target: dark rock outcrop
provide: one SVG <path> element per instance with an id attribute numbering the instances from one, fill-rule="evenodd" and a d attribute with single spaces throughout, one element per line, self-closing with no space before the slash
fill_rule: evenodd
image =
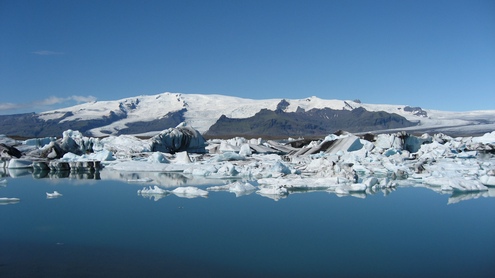
<path id="1" fill-rule="evenodd" d="M 368 131 L 406 127 L 416 125 L 416 123 L 411 122 L 401 116 L 381 111 L 377 112 L 370 112 L 363 108 L 358 108 L 351 110 L 335 110 L 329 108 L 313 109 L 306 111 L 299 109 L 295 112 L 284 112 L 279 109 L 272 111 L 267 109 L 263 109 L 252 117 L 241 119 L 228 118 L 223 114 L 219 119 L 205 134 L 205 136 L 212 137 L 229 137 L 242 136 L 282 138 L 289 136 L 324 136 L 339 130 L 346 130 L 350 132 L 364 132 Z"/>

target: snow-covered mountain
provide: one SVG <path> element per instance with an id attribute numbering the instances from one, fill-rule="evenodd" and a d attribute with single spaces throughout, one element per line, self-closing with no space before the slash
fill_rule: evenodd
<path id="1" fill-rule="evenodd" d="M 347 100 L 325 100 L 314 96 L 302 99 L 265 99 L 259 100 L 220 95 L 165 93 L 154 95 L 145 95 L 113 101 L 97 101 L 32 115 L 37 118 L 30 124 L 34 126 L 40 122 L 46 126 L 56 125 L 74 129 L 86 129 L 85 133 L 92 136 L 101 136 L 126 133 L 130 134 L 153 135 L 177 122 L 184 121 L 189 125 L 203 133 L 207 132 L 218 120 L 223 115 L 228 118 L 237 119 L 243 119 L 255 116 L 262 109 L 275 110 L 279 109 L 286 113 L 328 108 L 341 111 L 343 110 L 352 111 L 359 107 L 371 112 L 381 111 L 400 116 L 415 124 L 414 126 L 398 128 L 407 131 L 428 131 L 458 133 L 477 133 L 495 130 L 495 110 L 483 111 L 457 112 L 436 111 L 403 105 L 390 105 L 368 104 Z M 7 133 L 1 129 L 0 133 Z"/>

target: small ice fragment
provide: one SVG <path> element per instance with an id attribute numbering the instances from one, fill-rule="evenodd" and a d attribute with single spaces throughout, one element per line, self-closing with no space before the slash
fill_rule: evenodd
<path id="1" fill-rule="evenodd" d="M 62 196 L 62 194 L 57 191 L 52 192 L 54 193 L 50 193 L 46 192 L 47 197 L 48 199 L 57 198 Z"/>

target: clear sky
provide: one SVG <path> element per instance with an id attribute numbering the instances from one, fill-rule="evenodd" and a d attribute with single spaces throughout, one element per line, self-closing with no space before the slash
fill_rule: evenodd
<path id="1" fill-rule="evenodd" d="M 195 94 L 222 94 L 256 99 L 271 98 L 301 98 L 315 96 L 326 99 L 360 99 L 363 103 L 402 104 L 432 109 L 456 111 L 495 109 L 495 0 L 468 0 L 464 1 L 408 0 L 328 0 L 274 1 L 238 0 L 222 1 L 210 0 L 188 1 L 87 1 L 66 0 L 52 1 L 0 0 L 0 114 L 42 111 L 92 100 L 112 100 L 141 95 L 152 95 L 168 91 Z"/>

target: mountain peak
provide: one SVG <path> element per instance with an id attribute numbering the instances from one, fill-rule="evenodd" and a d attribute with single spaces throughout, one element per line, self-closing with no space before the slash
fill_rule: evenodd
<path id="1" fill-rule="evenodd" d="M 263 109 L 288 113 L 306 113 L 312 110 L 331 109 L 337 111 L 352 111 L 358 109 L 355 113 L 359 111 L 377 112 L 381 111 L 402 117 L 408 121 L 416 123 L 416 129 L 428 130 L 429 128 L 468 126 L 472 128 L 485 128 L 491 130 L 495 129 L 495 111 L 461 112 L 457 113 L 429 110 L 411 106 L 383 104 L 369 104 L 348 100 L 323 99 L 313 96 L 301 99 L 263 99 L 259 100 L 212 94 L 188 94 L 166 92 L 156 95 L 144 95 L 112 101 L 102 101 L 90 102 L 66 108 L 25 116 L 14 126 L 5 119 L 13 119 L 13 115 L 0 116 L 0 121 L 5 120 L 5 124 L 0 125 L 0 134 L 16 135 L 22 128 L 22 122 L 30 118 L 30 126 L 37 130 L 36 134 L 29 133 L 29 128 L 24 131 L 27 136 L 43 135 L 54 136 L 61 134 L 60 129 L 68 126 L 72 129 L 77 129 L 92 136 L 116 135 L 125 132 L 159 132 L 161 128 L 167 125 L 175 126 L 183 121 L 192 127 L 203 133 L 209 130 L 223 114 L 227 119 L 244 119 L 252 117 Z"/>

